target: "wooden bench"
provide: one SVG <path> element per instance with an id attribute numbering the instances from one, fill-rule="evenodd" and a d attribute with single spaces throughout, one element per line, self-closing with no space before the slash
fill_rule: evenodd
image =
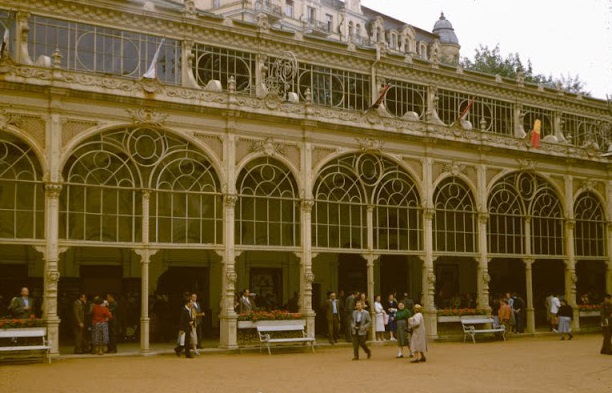
<path id="1" fill-rule="evenodd" d="M 51 363 L 50 351 L 51 347 L 47 340 L 47 330 L 44 326 L 39 328 L 15 329 L 8 329 L 4 330 L 0 329 L 0 339 L 10 339 L 12 345 L 5 346 L 0 344 L 0 353 L 25 351 L 42 353 L 49 363 Z M 20 341 L 24 341 L 24 344 L 20 344 Z"/>
<path id="2" fill-rule="evenodd" d="M 487 334 L 492 333 L 496 334 L 500 334 L 505 342 L 505 326 L 501 325 L 499 326 L 495 326 L 494 319 L 490 318 L 461 318 L 461 322 L 464 334 L 464 343 L 469 335 L 472 339 L 473 343 L 475 343 L 475 336 L 478 334 Z M 490 325 L 490 328 L 482 328 L 484 327 L 477 328 L 477 325 Z"/>
<path id="3" fill-rule="evenodd" d="M 260 341 L 260 352 L 263 345 L 266 345 L 269 355 L 271 355 L 271 344 L 293 344 L 302 343 L 303 345 L 310 344 L 312 351 L 314 352 L 315 339 L 307 336 L 303 326 L 299 325 L 281 325 L 267 326 L 256 326 Z M 281 332 L 300 332 L 302 337 L 290 337 L 286 338 L 278 337 L 274 337 L 273 333 L 278 333 Z"/>

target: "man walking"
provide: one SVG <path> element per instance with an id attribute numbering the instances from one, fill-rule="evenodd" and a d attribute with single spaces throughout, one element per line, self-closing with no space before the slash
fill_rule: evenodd
<path id="1" fill-rule="evenodd" d="M 203 317 L 205 316 L 205 312 L 203 312 L 200 304 L 198 301 L 198 297 L 196 293 L 191 293 L 191 301 L 193 305 L 193 309 L 195 320 L 195 326 L 197 338 L 197 342 L 195 344 L 196 349 L 201 349 L 201 343 L 203 330 L 202 327 Z"/>
<path id="2" fill-rule="evenodd" d="M 603 337 L 603 344 L 600 352 L 601 354 L 612 355 L 612 294 L 607 294 L 601 307 L 601 322 Z"/>
<path id="3" fill-rule="evenodd" d="M 347 342 L 351 342 L 352 331 L 351 326 L 351 322 L 356 300 L 359 296 L 359 291 L 352 291 L 354 292 L 346 297 L 344 310 L 345 314 L 345 338 Z"/>
<path id="4" fill-rule="evenodd" d="M 329 296 L 324 305 L 326 318 L 328 329 L 328 338 L 331 345 L 337 343 L 340 326 L 340 307 L 339 302 L 336 298 L 336 292 L 330 292 Z"/>
<path id="5" fill-rule="evenodd" d="M 73 315 L 74 325 L 73 327 L 75 344 L 74 351 L 75 354 L 80 354 L 84 353 L 84 349 L 88 351 L 88 344 L 85 333 L 86 327 L 85 323 L 87 302 L 87 298 L 85 294 L 81 294 L 77 300 L 73 304 Z"/>
<path id="6" fill-rule="evenodd" d="M 371 351 L 367 346 L 366 341 L 371 323 L 370 315 L 367 311 L 363 310 L 363 306 L 360 300 L 357 300 L 355 304 L 355 309 L 352 314 L 352 321 L 351 326 L 353 349 L 354 356 L 352 360 L 359 360 L 359 346 L 366 352 L 368 360 L 371 357 Z"/>
<path id="7" fill-rule="evenodd" d="M 184 349 L 187 358 L 193 358 L 191 351 L 191 331 L 194 325 L 194 318 L 193 314 L 191 310 L 191 297 L 187 296 L 184 300 L 184 305 L 181 311 L 179 319 L 179 342 L 177 347 L 175 347 L 175 352 L 178 358 Z"/>

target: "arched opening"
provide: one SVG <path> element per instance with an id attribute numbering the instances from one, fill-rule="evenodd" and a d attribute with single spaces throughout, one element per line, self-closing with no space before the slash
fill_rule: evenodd
<path id="1" fill-rule="evenodd" d="M 191 285 L 184 286 L 192 276 L 184 267 L 202 269 L 206 273 L 193 275 L 203 277 L 198 287 L 207 303 L 218 306 L 221 290 L 208 272 L 209 267 L 220 258 L 213 250 L 220 248 L 223 241 L 221 184 L 211 161 L 199 147 L 181 137 L 154 126 L 142 125 L 106 130 L 87 139 L 75 147 L 67 159 L 62 173 L 65 183 L 60 199 L 60 239 L 70 250 L 62 256 L 62 280 L 60 287 L 61 295 L 73 302 L 83 290 L 90 296 L 114 293 L 118 303 L 118 309 L 130 309 L 130 313 L 121 313 L 116 323 L 132 332 L 128 340 L 138 340 L 143 292 L 148 297 L 152 331 L 155 335 L 159 329 L 158 300 L 180 298 L 185 290 L 194 290 Z M 141 256 L 134 251 L 146 246 L 155 249 L 148 268 L 148 288 L 141 288 Z M 169 336 L 160 335 L 163 339 L 170 340 Z M 168 292 L 180 289 L 180 293 Z"/>

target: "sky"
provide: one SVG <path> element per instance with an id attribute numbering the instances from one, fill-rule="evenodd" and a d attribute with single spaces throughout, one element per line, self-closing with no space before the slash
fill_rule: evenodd
<path id="1" fill-rule="evenodd" d="M 612 99 L 612 0 L 513 0 L 509 1 L 495 0 L 361 0 L 362 5 L 431 32 L 442 11 L 452 24 L 461 46 L 460 56 L 473 58 L 476 49 L 481 45 L 493 48 L 499 44 L 501 52 L 504 57 L 510 53 L 518 53 L 524 65 L 529 59 L 536 74 L 552 75 L 555 79 L 565 75 L 579 76 L 593 97 L 605 99 L 608 94 Z"/>

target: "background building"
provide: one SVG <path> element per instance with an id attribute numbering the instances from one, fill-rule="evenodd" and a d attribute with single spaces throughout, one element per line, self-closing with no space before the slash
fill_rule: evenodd
<path id="1" fill-rule="evenodd" d="M 314 334 L 315 312 L 328 290 L 365 290 L 371 302 L 374 294 L 406 291 L 425 305 L 430 335 L 437 336 L 436 308 L 450 307 L 460 294 L 472 294 L 479 308 L 489 308 L 489 294 L 515 290 L 527 299 L 527 330 L 534 331 L 545 319 L 544 297 L 557 291 L 576 305 L 576 294 L 612 292 L 611 241 L 612 188 L 609 159 L 612 114 L 606 102 L 467 71 L 456 66 L 460 45 L 449 21 L 442 15 L 431 33 L 360 6 L 360 1 L 62 1 L 5 1 L 0 8 L 0 26 L 8 31 L 0 63 L 0 289 L 6 299 L 28 284 L 41 297 L 55 353 L 61 328 L 70 330 L 70 304 L 77 292 L 121 292 L 125 324 L 138 326 L 143 352 L 160 321 L 151 321 L 152 304 L 167 295 L 171 306 L 185 290 L 200 292 L 209 316 L 208 331 L 220 332 L 220 346 L 236 347 L 235 293 L 246 286 L 272 304 L 285 305 L 296 292 L 300 309 L 307 317 L 309 334 Z M 527 137 L 536 119 L 542 120 L 542 145 L 536 150 Z M 382 106 L 370 108 L 385 83 L 392 85 Z"/>

